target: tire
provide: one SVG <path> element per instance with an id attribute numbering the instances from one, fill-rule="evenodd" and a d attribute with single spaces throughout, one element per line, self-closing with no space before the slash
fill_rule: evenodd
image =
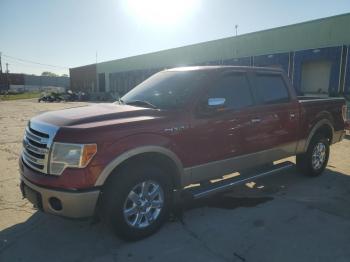
<path id="1" fill-rule="evenodd" d="M 172 201 L 172 189 L 170 181 L 166 175 L 160 168 L 149 165 L 141 164 L 135 164 L 121 169 L 119 173 L 114 175 L 109 181 L 103 193 L 102 204 L 103 219 L 109 224 L 118 236 L 125 240 L 132 241 L 138 240 L 150 236 L 159 230 L 168 217 Z M 142 194 L 142 188 L 143 190 L 149 194 Z M 156 191 L 158 187 L 158 194 Z"/>
<path id="2" fill-rule="evenodd" d="M 324 135 L 320 134 L 316 134 L 311 140 L 306 153 L 302 154 L 296 156 L 296 161 L 297 167 L 304 175 L 311 176 L 318 176 L 322 174 L 327 165 L 329 157 L 330 152 L 330 148 L 329 141 Z"/>

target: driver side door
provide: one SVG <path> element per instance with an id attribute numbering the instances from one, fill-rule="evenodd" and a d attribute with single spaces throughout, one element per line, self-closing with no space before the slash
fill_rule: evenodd
<path id="1" fill-rule="evenodd" d="M 200 103 L 199 110 L 193 120 L 192 133 L 193 138 L 191 143 L 194 151 L 193 158 L 193 166 L 191 170 L 192 178 L 192 182 L 198 182 L 220 177 L 235 170 L 235 166 L 233 166 L 231 160 L 239 155 L 246 154 L 249 149 L 245 145 L 245 137 L 249 137 L 254 116 L 254 107 L 255 103 L 247 74 L 239 72 L 224 73 L 207 91 Z M 224 101 L 223 105 L 210 105 L 210 101 Z"/>

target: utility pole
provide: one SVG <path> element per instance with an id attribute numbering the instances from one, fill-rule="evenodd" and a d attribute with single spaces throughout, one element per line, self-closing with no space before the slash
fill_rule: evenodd
<path id="1" fill-rule="evenodd" d="M 9 64 L 7 62 L 6 64 L 6 76 L 7 90 L 11 89 L 10 88 L 9 77 L 9 72 L 8 68 Z"/>
<path id="2" fill-rule="evenodd" d="M 2 54 L 0 51 L 0 74 L 2 74 L 2 61 L 1 60 Z"/>
<path id="3" fill-rule="evenodd" d="M 238 34 L 238 24 L 236 24 L 235 27 L 235 33 L 237 37 Z"/>

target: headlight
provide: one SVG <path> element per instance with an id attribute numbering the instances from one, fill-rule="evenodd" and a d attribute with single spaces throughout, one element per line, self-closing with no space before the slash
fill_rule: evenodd
<path id="1" fill-rule="evenodd" d="M 63 172 L 65 168 L 69 167 L 76 168 L 81 168 L 86 167 L 96 153 L 97 151 L 97 144 L 76 144 L 62 143 L 54 142 L 50 160 L 50 173 L 55 175 L 59 175 Z"/>

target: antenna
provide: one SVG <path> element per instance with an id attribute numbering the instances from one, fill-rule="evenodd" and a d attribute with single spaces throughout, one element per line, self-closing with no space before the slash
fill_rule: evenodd
<path id="1" fill-rule="evenodd" d="M 237 23 L 235 26 L 235 31 L 236 37 L 238 34 L 238 29 L 239 25 Z"/>

